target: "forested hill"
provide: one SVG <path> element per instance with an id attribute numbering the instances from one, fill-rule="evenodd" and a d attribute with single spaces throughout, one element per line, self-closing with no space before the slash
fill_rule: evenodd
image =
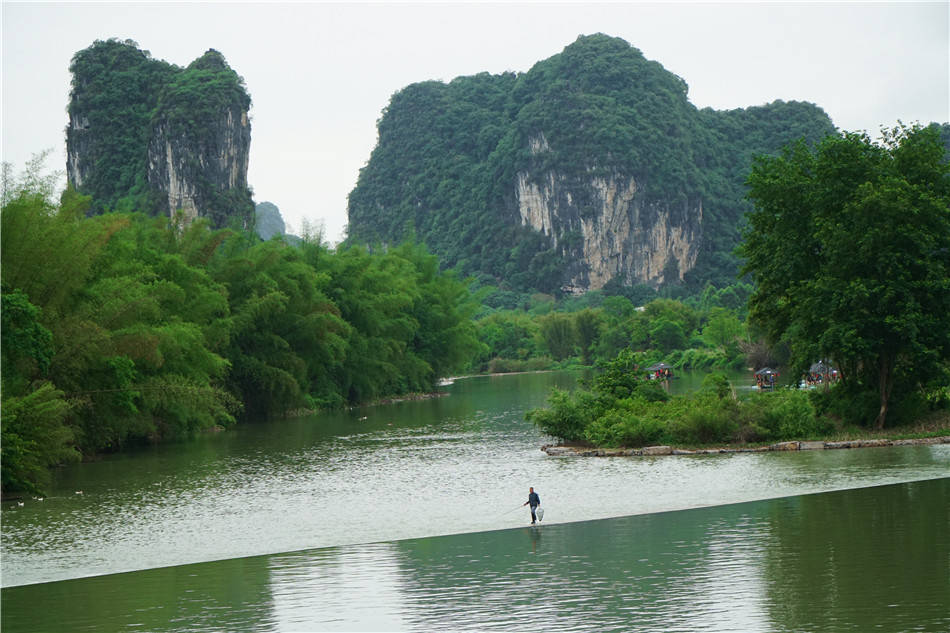
<path id="1" fill-rule="evenodd" d="M 580 291 L 611 285 L 732 283 L 738 266 L 732 252 L 739 239 L 738 227 L 747 208 L 744 181 L 755 153 L 776 153 L 785 143 L 803 137 L 813 142 L 835 130 L 824 110 L 810 103 L 776 101 L 767 105 L 727 111 L 696 108 L 688 99 L 686 82 L 621 39 L 600 34 L 580 37 L 559 54 L 538 63 L 526 73 L 486 74 L 413 84 L 394 94 L 378 123 L 378 143 L 348 200 L 350 242 L 396 244 L 412 232 L 449 266 L 519 290 Z"/>
<path id="2" fill-rule="evenodd" d="M 247 181 L 250 139 L 249 98 L 242 79 L 227 63 L 222 54 L 212 48 L 185 68 L 154 59 L 131 40 L 102 40 L 75 54 L 70 67 L 72 78 L 67 135 L 67 172 L 70 186 L 92 198 L 92 212 L 113 211 L 147 211 L 153 214 L 169 215 L 181 211 L 186 222 L 198 216 L 209 218 L 214 227 L 234 226 L 243 230 L 253 225 L 254 207 Z"/>

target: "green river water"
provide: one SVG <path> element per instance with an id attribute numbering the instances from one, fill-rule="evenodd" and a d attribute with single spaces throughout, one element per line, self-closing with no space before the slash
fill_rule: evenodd
<path id="1" fill-rule="evenodd" d="M 294 631 L 367 630 L 738 631 L 949 631 L 950 623 L 950 446 L 645 458 L 551 458 L 537 450 L 547 439 L 522 420 L 525 410 L 543 403 L 551 386 L 571 387 L 576 379 L 568 373 L 460 379 L 446 397 L 243 427 L 183 444 L 153 448 L 68 468 L 47 499 L 4 504 L 2 519 L 2 631 Z M 527 511 L 519 508 L 530 484 L 539 491 L 547 514 L 541 527 L 527 527 Z"/>

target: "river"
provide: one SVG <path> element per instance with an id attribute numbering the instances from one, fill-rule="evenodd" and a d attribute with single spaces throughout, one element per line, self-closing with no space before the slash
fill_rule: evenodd
<path id="1" fill-rule="evenodd" d="M 554 373 L 464 379 L 449 387 L 447 397 L 239 427 L 182 444 L 155 447 L 66 468 L 49 498 L 4 505 L 2 539 L 3 631 L 144 630 L 150 631 L 467 629 L 629 630 L 633 621 L 643 630 L 864 630 L 884 621 L 876 630 L 947 630 L 950 620 L 950 446 L 645 458 L 551 458 L 537 449 L 549 440 L 522 419 L 526 409 L 543 404 L 550 386 L 572 387 L 574 375 Z M 527 511 L 519 508 L 530 484 L 540 492 L 546 512 L 543 528 L 526 528 Z"/>

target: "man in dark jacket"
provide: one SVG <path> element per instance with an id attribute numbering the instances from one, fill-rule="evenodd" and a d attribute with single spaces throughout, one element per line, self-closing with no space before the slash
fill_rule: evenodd
<path id="1" fill-rule="evenodd" d="M 534 492 L 533 487 L 529 487 L 529 495 L 528 500 L 522 505 L 530 505 L 531 517 L 532 519 L 531 524 L 535 524 L 537 519 L 536 516 L 536 510 L 540 503 L 540 499 L 538 494 Z"/>

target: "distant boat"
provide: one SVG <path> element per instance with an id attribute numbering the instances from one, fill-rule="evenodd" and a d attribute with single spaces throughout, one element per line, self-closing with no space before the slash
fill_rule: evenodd
<path id="1" fill-rule="evenodd" d="M 765 367 L 755 372 L 754 375 L 758 388 L 771 390 L 774 389 L 779 372 L 776 371 L 768 367 Z"/>
<path id="2" fill-rule="evenodd" d="M 650 379 L 658 379 L 667 380 L 673 378 L 673 373 L 672 371 L 673 367 L 665 363 L 661 362 L 648 367 L 643 371 L 647 371 Z"/>
<path id="3" fill-rule="evenodd" d="M 836 371 L 832 365 L 827 361 L 820 361 L 811 365 L 808 371 L 812 374 L 828 374 Z"/>
<path id="4" fill-rule="evenodd" d="M 441 387 L 448 386 L 454 384 L 454 379 L 450 378 L 442 378 L 444 379 L 440 379 L 437 385 Z"/>
<path id="5" fill-rule="evenodd" d="M 809 369 L 802 382 L 808 386 L 813 387 L 819 384 L 825 384 L 835 382 L 839 379 L 839 372 L 831 365 L 830 361 L 822 360 L 812 364 Z"/>

